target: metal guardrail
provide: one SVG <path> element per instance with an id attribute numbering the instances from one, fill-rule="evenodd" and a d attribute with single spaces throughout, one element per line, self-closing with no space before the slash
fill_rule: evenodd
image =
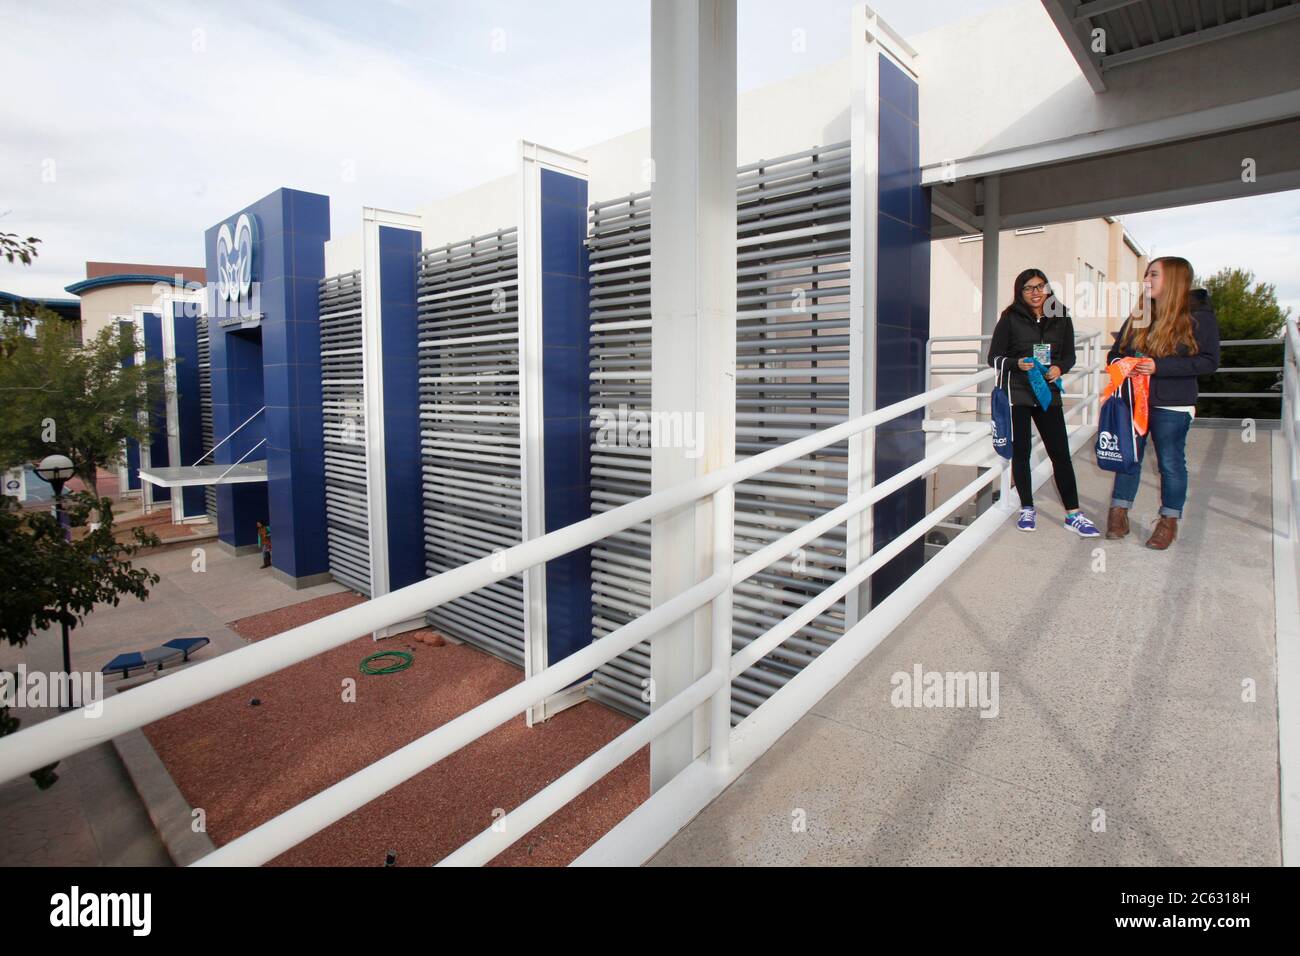
<path id="1" fill-rule="evenodd" d="M 927 341 L 925 380 L 929 386 L 935 377 L 968 374 L 984 366 L 983 359 L 991 335 L 952 335 L 934 337 Z M 1100 352 L 1102 332 L 1076 333 L 1076 346 L 1083 346 L 1094 359 L 1083 362 L 1064 377 L 1068 379 L 1083 371 L 1082 364 L 1093 364 L 1096 354 Z M 1199 398 L 1280 399 L 1283 391 L 1280 385 L 1273 390 L 1266 392 L 1199 392 Z M 1286 337 L 1265 339 L 1220 340 L 1220 348 L 1254 347 L 1285 344 Z M 1221 365 L 1212 374 L 1282 373 L 1284 366 L 1264 366 L 1234 367 Z M 935 362 L 935 356 L 974 355 L 976 363 Z M 972 393 L 964 396 L 977 400 L 977 413 L 987 414 L 987 393 L 980 394 Z M 935 343 L 946 345 L 964 345 L 964 347 L 934 349 Z M 1067 393 L 1066 397 L 1085 397 Z"/>
<path id="2" fill-rule="evenodd" d="M 931 337 L 926 343 L 924 379 L 927 386 L 931 386 L 935 378 L 969 374 L 986 367 L 984 358 L 991 335 L 972 334 Z M 1062 383 L 1070 383 L 1063 395 L 1063 399 L 1074 399 L 1075 403 L 1066 412 L 1066 421 L 1082 412 L 1081 424 L 1095 424 L 1095 415 L 1090 419 L 1087 413 L 1100 393 L 1104 353 L 1101 348 L 1101 332 L 1076 333 L 1076 349 L 1080 355 L 1074 368 L 1062 376 Z M 976 387 L 965 389 L 956 396 L 975 401 L 975 415 L 986 418 L 988 414 L 989 390 Z M 975 355 L 975 363 L 936 363 L 934 357 L 944 355 Z M 935 349 L 936 342 L 944 346 L 959 345 L 964 347 Z M 1082 384 L 1082 391 L 1070 391 L 1071 386 Z"/>
<path id="3" fill-rule="evenodd" d="M 731 729 L 730 681 L 1001 476 L 1006 485 L 1006 467 L 988 469 L 861 564 L 733 655 L 732 594 L 737 585 L 911 482 L 921 478 L 989 433 L 985 424 L 942 444 L 940 450 L 737 562 L 734 555 L 734 500 L 736 484 L 993 379 L 994 370 L 986 370 L 826 429 L 425 580 L 170 675 L 106 701 L 94 721 L 72 711 L 0 739 L 0 781 L 8 780 L 393 624 L 419 617 L 429 610 L 670 511 L 710 497 L 713 504 L 713 570 L 709 577 L 595 642 L 241 836 L 199 861 L 199 865 L 256 865 L 267 862 L 645 640 L 652 640 L 668 626 L 711 604 L 713 626 L 710 670 L 685 690 L 658 704 L 651 714 L 505 816 L 505 826 L 490 827 L 441 862 L 448 864 L 485 864 L 649 742 L 706 702 L 709 707 L 709 752 L 683 771 L 727 772 L 733 745 L 746 760 L 761 732 L 744 735 L 755 719 L 767 714 L 770 726 L 798 718 L 812 706 L 806 686 L 833 673 L 818 659 L 796 680 L 764 702 L 744 724 Z M 897 622 L 897 599 L 874 608 L 854 629 L 857 634 L 881 621 L 884 634 Z M 655 795 L 642 808 L 662 811 Z M 938 586 L 928 574 L 926 588 Z"/>
<path id="4" fill-rule="evenodd" d="M 1226 398 L 1281 399 L 1283 389 L 1279 386 L 1268 392 L 1199 392 L 1199 398 Z M 1276 345 L 1285 344 L 1285 337 L 1268 339 L 1221 340 L 1220 345 L 1221 349 L 1225 348 Z M 1220 365 L 1212 374 L 1282 373 L 1284 366 L 1256 367 L 1233 367 Z"/>

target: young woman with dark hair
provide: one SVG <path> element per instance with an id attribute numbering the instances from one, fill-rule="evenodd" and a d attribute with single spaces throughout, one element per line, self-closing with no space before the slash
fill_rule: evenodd
<path id="1" fill-rule="evenodd" d="M 1010 398 L 1012 409 L 1012 472 L 1021 505 L 1017 528 L 1028 533 L 1037 530 L 1030 471 L 1031 423 L 1036 426 L 1053 467 L 1055 484 L 1066 512 L 1064 528 L 1084 537 L 1097 537 L 1101 533 L 1081 511 L 1058 381 L 1075 365 L 1075 334 L 1069 313 L 1051 291 L 1046 275 L 1038 269 L 1026 269 L 1015 279 L 1013 301 L 1003 312 L 993 332 L 987 362 L 992 367 L 1001 359 L 1008 360 Z M 1045 377 L 1052 397 L 1048 406 L 1043 409 L 1035 395 L 1028 376 L 1036 357 L 1047 370 Z"/>
<path id="2" fill-rule="evenodd" d="M 1129 533 L 1128 513 L 1136 498 L 1148 436 L 1155 446 L 1161 479 L 1159 517 L 1146 546 L 1160 551 L 1168 548 L 1175 540 L 1186 499 L 1188 483 L 1185 447 L 1198 396 L 1198 377 L 1216 371 L 1220 360 L 1219 327 L 1206 291 L 1192 289 L 1193 271 L 1187 259 L 1163 256 L 1150 262 L 1143 281 L 1144 293 L 1139 309 L 1124 322 L 1110 351 L 1108 363 L 1124 357 L 1141 358 L 1129 374 L 1150 374 L 1148 434 L 1138 438 L 1138 467 L 1130 474 L 1116 473 L 1107 524 L 1106 538 L 1122 538 Z"/>

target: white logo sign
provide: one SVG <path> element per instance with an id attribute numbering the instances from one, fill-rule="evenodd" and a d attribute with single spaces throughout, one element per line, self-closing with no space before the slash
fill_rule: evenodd
<path id="1" fill-rule="evenodd" d="M 1099 435 L 1099 449 L 1103 451 L 1111 451 L 1118 452 L 1119 448 L 1118 437 L 1113 433 L 1102 431 Z"/>
<path id="2" fill-rule="evenodd" d="M 253 219 L 246 213 L 239 216 L 232 231 L 228 223 L 221 225 L 217 239 L 218 298 L 234 302 L 248 297 L 252 286 L 253 251 L 256 234 Z"/>

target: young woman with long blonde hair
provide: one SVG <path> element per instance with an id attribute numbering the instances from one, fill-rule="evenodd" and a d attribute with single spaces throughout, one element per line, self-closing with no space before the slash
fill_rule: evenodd
<path id="1" fill-rule="evenodd" d="M 1128 514 L 1137 496 L 1147 437 L 1154 443 L 1161 477 L 1159 518 L 1146 546 L 1160 551 L 1168 548 L 1176 538 L 1187 495 L 1188 481 L 1185 447 L 1198 396 L 1198 377 L 1217 370 L 1220 358 L 1219 327 L 1206 291 L 1192 288 L 1194 271 L 1187 259 L 1163 256 L 1150 262 L 1143 281 L 1144 292 L 1139 308 L 1123 324 L 1109 353 L 1108 363 L 1127 356 L 1142 359 L 1128 373 L 1150 375 L 1148 435 L 1138 437 L 1138 467 L 1130 474 L 1116 473 L 1105 537 L 1117 540 L 1130 533 Z"/>

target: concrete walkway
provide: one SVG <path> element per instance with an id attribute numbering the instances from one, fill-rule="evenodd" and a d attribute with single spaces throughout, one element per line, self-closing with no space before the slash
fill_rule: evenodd
<path id="1" fill-rule="evenodd" d="M 202 545 L 202 564 L 189 548 L 154 553 L 136 562 L 162 576 L 145 603 L 127 597 L 118 607 L 100 606 L 71 635 L 71 661 L 75 671 L 96 671 L 117 653 L 153 647 L 177 636 L 206 635 L 213 644 L 199 652 L 198 660 L 246 645 L 225 623 L 345 589 L 333 583 L 296 591 L 259 568 L 261 557 L 257 554 L 235 557 L 215 544 Z M 41 792 L 27 776 L 0 785 L 0 866 L 45 865 L 82 866 L 109 865 L 170 865 L 170 861 L 113 745 L 104 743 L 61 762 L 56 770 L 60 778 L 51 789 Z M 62 669 L 61 633 L 57 629 L 34 636 L 24 648 L 0 647 L 0 665 L 13 672 L 23 662 L 29 671 L 57 672 Z M 58 713 L 51 709 L 15 708 L 10 712 L 27 728 Z M 111 693 L 112 678 L 105 687 Z"/>
<path id="2" fill-rule="evenodd" d="M 1084 541 L 1060 529 L 1061 509 L 1050 482 L 1038 492 L 1039 531 L 1027 536 L 1008 524 L 869 657 L 653 859 L 655 865 L 799 864 L 1276 865 L 1280 862 L 1269 435 L 1247 445 L 1236 430 L 1194 429 L 1189 439 L 1190 497 L 1179 541 L 1165 554 L 1142 547 L 1158 505 L 1158 480 L 1150 457 L 1129 539 Z M 977 708 L 910 708 L 891 706 L 892 676 L 922 671 L 998 673 L 998 716 L 982 719 Z M 1111 484 L 1086 451 L 1075 458 L 1084 509 L 1102 524 Z"/>

